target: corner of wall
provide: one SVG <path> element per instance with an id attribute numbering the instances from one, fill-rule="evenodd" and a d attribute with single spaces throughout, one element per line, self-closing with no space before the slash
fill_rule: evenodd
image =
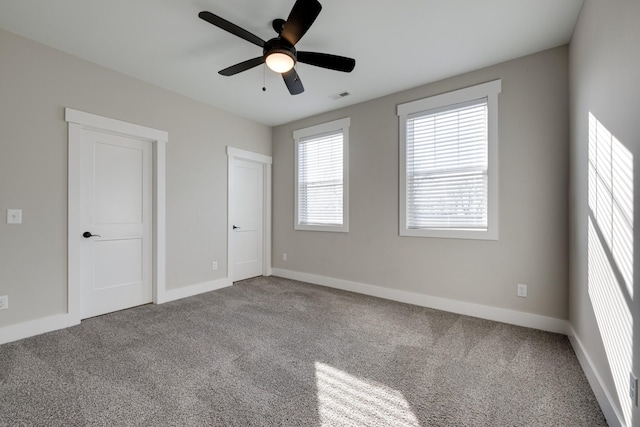
<path id="1" fill-rule="evenodd" d="M 610 427 L 620 427 L 624 426 L 624 420 L 617 407 L 614 400 L 607 390 L 605 384 L 602 379 L 580 339 L 577 335 L 572 325 L 568 322 L 567 327 L 567 335 L 582 368 L 593 391 L 607 421 Z"/>

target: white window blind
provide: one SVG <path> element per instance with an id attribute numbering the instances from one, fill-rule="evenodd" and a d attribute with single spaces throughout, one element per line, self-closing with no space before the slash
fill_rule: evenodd
<path id="1" fill-rule="evenodd" d="M 499 238 L 498 226 L 498 95 L 501 91 L 501 80 L 499 79 L 398 105 L 400 150 L 399 178 L 400 190 L 399 235 L 404 236 L 495 240 Z"/>
<path id="2" fill-rule="evenodd" d="M 488 116 L 487 97 L 441 108 L 408 115 L 406 123 L 406 197 L 407 203 L 406 216 L 406 226 L 410 229 L 461 229 L 486 230 L 488 225 Z"/>
<path id="3" fill-rule="evenodd" d="M 349 232 L 349 175 L 348 171 L 349 137 L 349 131 L 350 120 L 348 117 L 293 131 L 295 146 L 295 194 L 294 229 L 310 231 Z"/>
<path id="4" fill-rule="evenodd" d="M 298 224 L 305 225 L 343 225 L 343 190 L 343 131 L 341 130 L 317 136 L 302 138 L 298 144 Z"/>

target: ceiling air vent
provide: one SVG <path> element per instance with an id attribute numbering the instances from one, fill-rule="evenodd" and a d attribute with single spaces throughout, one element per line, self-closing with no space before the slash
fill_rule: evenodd
<path id="1" fill-rule="evenodd" d="M 345 91 L 335 94 L 329 96 L 331 99 L 336 100 L 343 98 L 350 95 L 350 94 L 348 91 Z"/>

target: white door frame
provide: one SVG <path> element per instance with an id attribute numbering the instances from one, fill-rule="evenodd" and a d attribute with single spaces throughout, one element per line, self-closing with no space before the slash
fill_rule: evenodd
<path id="1" fill-rule="evenodd" d="M 82 130 L 87 129 L 151 142 L 153 148 L 152 161 L 153 165 L 152 200 L 153 211 L 152 278 L 153 302 L 157 304 L 165 301 L 165 244 L 166 240 L 165 231 L 166 220 L 165 213 L 165 172 L 166 144 L 169 140 L 167 132 L 76 110 L 65 107 L 65 119 L 68 123 L 68 305 L 67 312 L 76 323 L 80 321 L 81 298 L 80 261 L 81 248 L 79 236 L 81 236 L 81 184 L 81 152 Z"/>
<path id="2" fill-rule="evenodd" d="M 236 148 L 231 146 L 227 146 L 227 152 L 228 160 L 227 164 L 228 174 L 228 183 L 227 192 L 228 196 L 227 205 L 227 218 L 228 222 L 227 233 L 227 276 L 231 281 L 233 277 L 233 265 L 231 245 L 231 234 L 232 220 L 231 216 L 230 201 L 233 184 L 233 176 L 232 169 L 234 159 L 240 159 L 257 163 L 262 165 L 263 175 L 263 183 L 264 187 L 263 196 L 263 250 L 262 275 L 267 276 L 272 275 L 271 252 L 271 191 L 272 169 L 272 157 L 249 151 Z"/>

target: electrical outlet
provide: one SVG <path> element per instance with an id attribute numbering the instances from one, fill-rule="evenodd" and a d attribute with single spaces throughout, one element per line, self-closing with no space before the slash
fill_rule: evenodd
<path id="1" fill-rule="evenodd" d="M 636 376 L 631 372 L 630 373 L 630 382 L 629 395 L 631 399 L 634 406 L 638 406 L 638 380 Z"/>
<path id="2" fill-rule="evenodd" d="M 518 284 L 517 287 L 517 296 L 520 297 L 526 298 L 527 296 L 527 285 L 525 284 Z"/>
<path id="3" fill-rule="evenodd" d="M 218 269 L 218 265 L 217 261 L 213 261 L 212 264 L 212 270 L 214 271 Z"/>
<path id="4" fill-rule="evenodd" d="M 4 295 L 6 296 L 0 296 L 0 310 L 4 309 L 8 309 L 8 296 Z"/>
<path id="5" fill-rule="evenodd" d="M 282 259 L 283 261 L 287 261 L 287 254 L 285 253 L 282 254 Z"/>

